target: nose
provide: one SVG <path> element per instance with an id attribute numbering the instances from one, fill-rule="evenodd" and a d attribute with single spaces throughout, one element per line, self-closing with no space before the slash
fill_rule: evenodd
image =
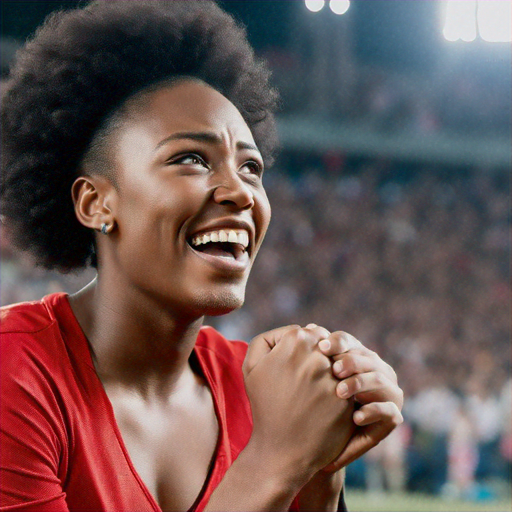
<path id="1" fill-rule="evenodd" d="M 236 206 L 237 209 L 244 210 L 251 209 L 254 205 L 254 196 L 252 191 L 249 187 L 236 172 L 229 172 L 223 173 L 221 183 L 215 187 L 213 197 L 218 204 Z"/>

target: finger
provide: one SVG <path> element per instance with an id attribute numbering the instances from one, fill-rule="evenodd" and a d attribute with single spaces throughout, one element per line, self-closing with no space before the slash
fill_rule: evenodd
<path id="1" fill-rule="evenodd" d="M 379 372 L 366 372 L 368 373 L 357 374 L 347 378 L 338 383 L 336 388 L 336 392 L 339 398 L 345 399 L 362 394 L 369 394 L 382 395 L 380 401 L 388 401 L 395 396 L 399 388 L 396 384 L 389 380 L 386 376 Z"/>
<path id="2" fill-rule="evenodd" d="M 404 395 L 403 391 L 394 380 L 389 378 L 389 376 L 379 371 L 371 372 L 358 374 L 342 380 L 337 386 L 337 395 L 341 398 L 346 399 L 352 397 L 360 404 L 369 404 L 373 402 L 391 402 L 395 404 L 400 411 L 402 409 L 404 401 Z"/>
<path id="3" fill-rule="evenodd" d="M 355 338 L 349 334 L 342 331 L 335 331 L 319 343 L 319 347 L 324 354 L 330 357 L 344 353 L 350 350 L 363 347 L 363 345 Z"/>
<path id="4" fill-rule="evenodd" d="M 309 332 L 315 337 L 316 337 L 320 344 L 319 347 L 330 347 L 330 343 L 328 339 L 330 332 L 325 328 L 313 323 L 310 323 L 304 328 Z"/>
<path id="5" fill-rule="evenodd" d="M 376 445 L 386 437 L 403 421 L 403 419 L 395 404 L 389 403 L 387 404 L 381 403 L 377 405 L 381 412 L 377 414 L 385 419 L 362 426 L 358 426 L 353 436 L 349 441 L 344 450 L 336 460 L 323 469 L 327 472 L 334 472 L 354 461 Z M 355 412 L 359 412 L 364 409 L 362 408 Z"/>
<path id="6" fill-rule="evenodd" d="M 333 370 L 333 375 L 341 380 L 355 374 L 374 371 L 379 372 L 388 377 L 388 379 L 396 383 L 396 375 L 390 366 L 386 363 L 374 352 L 367 349 L 353 349 L 346 353 L 334 357 Z"/>
<path id="7" fill-rule="evenodd" d="M 284 335 L 292 329 L 301 328 L 297 325 L 289 325 L 259 334 L 251 340 L 243 365 L 243 372 L 246 377 L 261 359 L 267 355 L 280 341 Z"/>
<path id="8" fill-rule="evenodd" d="M 364 426 L 379 422 L 383 422 L 394 428 L 403 422 L 403 417 L 396 404 L 390 401 L 391 402 L 376 402 L 361 406 L 361 408 L 354 412 L 353 417 L 354 423 L 359 426 Z"/>
<path id="9" fill-rule="evenodd" d="M 373 371 L 379 371 L 388 376 L 388 378 L 391 377 L 386 364 L 376 354 L 369 351 L 362 351 L 359 349 L 353 349 L 348 352 L 334 357 L 333 372 L 336 377 L 342 379 L 355 374 Z"/>
<path id="10" fill-rule="evenodd" d="M 299 326 L 289 328 L 286 332 L 282 333 L 279 342 L 274 350 L 284 357 L 293 358 L 298 357 L 300 358 L 308 354 L 314 352 L 324 360 L 324 368 L 328 371 L 331 367 L 331 361 L 318 351 L 318 342 L 323 337 L 324 329 L 320 327 L 308 328 L 303 328 Z"/>

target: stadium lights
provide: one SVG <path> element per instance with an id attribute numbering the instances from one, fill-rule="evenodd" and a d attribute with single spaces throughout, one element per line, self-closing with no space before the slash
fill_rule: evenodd
<path id="1" fill-rule="evenodd" d="M 506 1 L 488 0 L 484 1 L 478 1 L 477 19 L 480 37 L 487 42 L 512 42 L 512 1 Z"/>
<path id="2" fill-rule="evenodd" d="M 451 41 L 461 40 L 467 42 L 475 41 L 478 32 L 481 39 L 488 42 L 512 42 L 512 25 L 510 21 L 512 17 L 512 2 L 508 0 L 448 0 L 446 6 L 446 15 L 443 33 L 446 40 Z"/>
<path id="3" fill-rule="evenodd" d="M 350 6 L 350 0 L 330 0 L 329 3 L 330 10 L 337 15 L 341 15 L 345 14 L 348 10 Z M 325 4 L 325 0 L 305 0 L 305 5 L 308 10 L 315 13 L 320 11 L 324 8 Z"/>
<path id="4" fill-rule="evenodd" d="M 325 4 L 325 0 L 305 0 L 305 4 L 308 10 L 312 12 L 318 12 L 323 9 L 323 8 Z"/>
<path id="5" fill-rule="evenodd" d="M 348 10 L 350 6 L 350 0 L 330 0 L 329 6 L 331 10 L 334 14 L 341 15 L 345 14 Z"/>

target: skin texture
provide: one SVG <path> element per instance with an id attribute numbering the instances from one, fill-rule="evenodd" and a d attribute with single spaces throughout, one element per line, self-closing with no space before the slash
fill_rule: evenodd
<path id="1" fill-rule="evenodd" d="M 247 276 L 270 220 L 270 208 L 256 167 L 263 165 L 251 134 L 237 109 L 220 94 L 202 83 L 188 81 L 154 92 L 113 137 L 110 153 L 116 185 L 92 172 L 74 182 L 73 194 L 77 216 L 84 225 L 98 230 L 103 222 L 114 227 L 107 236 L 98 235 L 99 272 L 97 280 L 71 299 L 72 306 L 93 350 L 96 368 L 114 408 L 123 438 L 137 470 L 165 510 L 184 510 L 191 506 L 201 489 L 215 446 L 218 432 L 211 396 L 203 378 L 191 366 L 189 360 L 204 314 L 225 314 L 243 303 Z M 204 227 L 225 222 L 244 222 L 251 231 L 251 261 L 244 271 L 221 271 L 194 253 L 186 241 L 189 235 Z M 187 444 L 187 433 L 206 423 L 212 428 L 202 430 L 193 450 Z M 170 138 L 184 133 L 195 134 L 195 139 L 188 137 Z M 157 425 L 173 425 L 164 433 Z"/>
<path id="2" fill-rule="evenodd" d="M 242 305 L 249 271 L 269 225 L 270 209 L 261 180 L 262 161 L 250 131 L 237 109 L 223 95 L 201 82 L 187 79 L 131 100 L 126 104 L 128 115 L 107 141 L 111 180 L 86 167 L 71 189 L 77 217 L 83 225 L 99 231 L 103 222 L 110 228 L 107 236 L 97 233 L 98 277 L 69 301 L 90 343 L 96 370 L 112 403 L 121 434 L 137 471 L 163 510 L 186 510 L 193 504 L 205 481 L 217 440 L 218 427 L 209 390 L 191 355 L 204 315 L 225 314 Z M 251 439 L 214 493 L 206 510 L 286 510 L 299 492 L 303 510 L 335 510 L 335 499 L 342 486 L 342 466 L 381 440 L 400 419 L 400 390 L 392 378 L 384 379 L 389 369 L 378 357 L 369 357 L 362 345 L 344 346 L 339 335 L 316 326 L 290 326 L 263 334 L 253 340 L 243 369 L 255 424 Z M 188 243 L 192 233 L 226 225 L 230 227 L 245 226 L 250 232 L 249 260 L 245 266 L 216 265 L 192 250 Z M 337 395 L 339 377 L 331 368 L 335 358 L 354 363 L 346 383 L 359 382 L 361 387 L 343 398 Z M 355 400 L 368 404 L 362 424 L 352 420 Z M 386 427 L 354 434 L 368 420 Z M 327 351 L 318 341 L 330 339 Z M 191 446 L 189 432 L 197 436 Z"/>
<path id="3" fill-rule="evenodd" d="M 330 332 L 314 324 L 310 324 L 303 329 L 315 337 L 318 349 L 333 362 L 331 370 L 334 376 L 341 380 L 336 385 L 336 394 L 346 400 L 354 400 L 361 406 L 353 414 L 353 428 L 351 436 L 344 448 L 332 461 L 319 471 L 304 485 L 299 493 L 300 509 L 306 511 L 337 511 L 338 498 L 344 482 L 344 467 L 376 445 L 404 420 L 400 412 L 403 405 L 403 392 L 398 385 L 395 371 L 375 353 L 362 345 L 360 341 L 349 334 L 342 331 Z M 286 334 L 301 327 L 293 325 L 284 327 L 260 334 L 252 340 L 244 364 L 244 371 L 247 375 L 278 345 Z M 344 383 L 348 390 L 344 392 Z"/>

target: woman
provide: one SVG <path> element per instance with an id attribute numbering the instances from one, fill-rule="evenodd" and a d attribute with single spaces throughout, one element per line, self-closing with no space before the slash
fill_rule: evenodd
<path id="1" fill-rule="evenodd" d="M 270 209 L 262 183 L 263 166 L 272 160 L 276 95 L 268 84 L 268 71 L 254 57 L 241 28 L 213 2 L 107 2 L 51 16 L 19 55 L 2 100 L 2 213 L 15 244 L 31 251 L 42 266 L 69 271 L 91 264 L 97 268 L 97 279 L 76 295 L 53 294 L 35 303 L 10 306 L 2 311 L 2 507 L 6 510 L 60 511 L 99 510 L 335 510 L 343 481 L 343 467 L 385 437 L 400 421 L 402 396 L 392 369 L 350 336 L 315 326 L 289 326 L 257 336 L 248 350 L 243 342 L 229 342 L 211 328 L 201 326 L 205 315 L 223 315 L 242 305 L 247 277 L 270 220 Z M 355 414 L 354 399 L 364 405 Z"/>

